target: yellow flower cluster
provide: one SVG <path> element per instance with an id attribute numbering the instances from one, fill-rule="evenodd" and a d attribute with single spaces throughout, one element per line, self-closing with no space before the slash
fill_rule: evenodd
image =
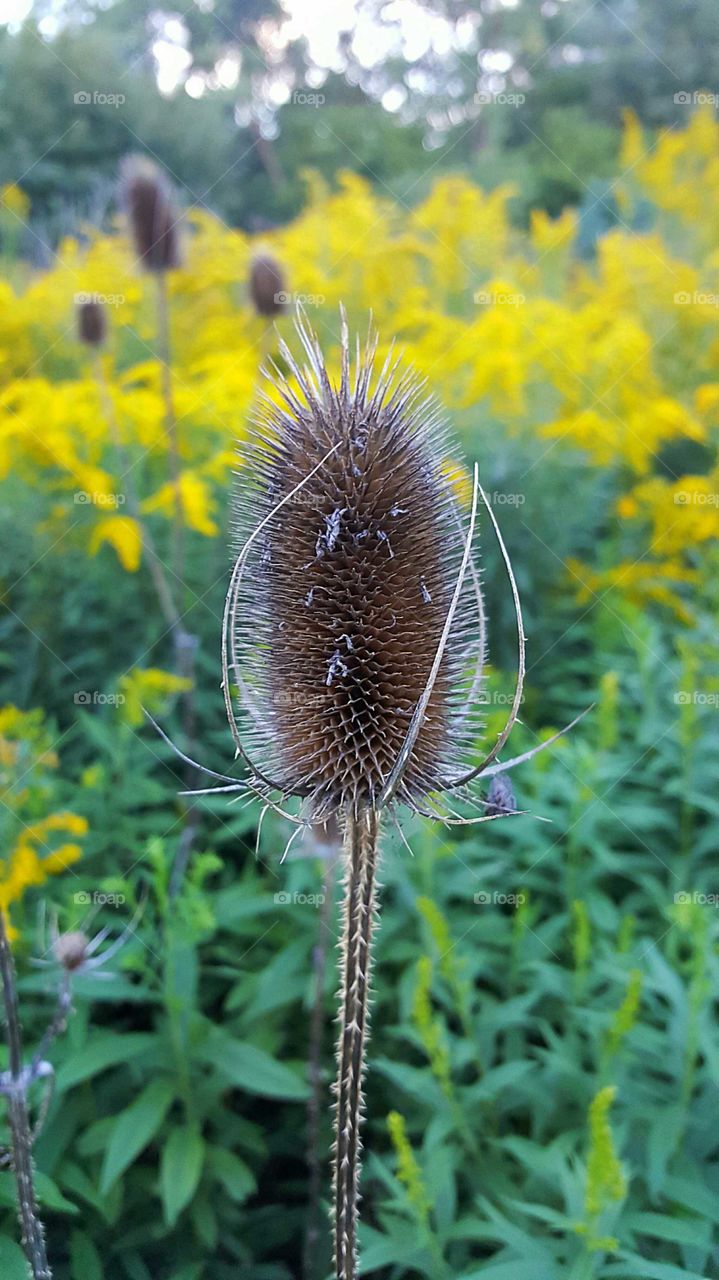
<path id="1" fill-rule="evenodd" d="M 0 780 L 3 797 L 2 810 L 2 831 L 4 856 L 0 859 L 0 909 L 6 918 L 11 904 L 20 902 L 27 889 L 41 885 L 51 876 L 60 874 L 80 859 L 82 850 L 78 840 L 87 834 L 87 820 L 81 815 L 63 810 L 36 816 L 50 801 L 51 783 L 49 771 L 57 767 L 57 757 L 51 747 L 49 734 L 38 711 L 23 712 L 12 706 L 0 707 Z M 9 934 L 13 938 L 16 932 L 10 927 Z"/>
<path id="2" fill-rule="evenodd" d="M 412 210 L 393 203 L 356 175 L 344 174 L 333 191 L 311 176 L 307 208 L 294 223 L 264 236 L 262 245 L 201 211 L 188 214 L 186 266 L 170 274 L 173 434 L 158 354 L 156 281 L 135 271 L 124 229 L 62 244 L 53 268 L 16 286 L 0 281 L 0 479 L 8 473 L 45 492 L 48 533 L 95 556 L 113 550 L 125 570 L 136 571 L 147 553 L 142 522 L 159 531 L 180 507 L 186 527 L 205 538 L 219 535 L 218 517 L 259 387 L 261 357 L 278 352 L 274 332 L 253 312 L 247 289 L 249 261 L 258 248 L 272 253 L 282 265 L 292 300 L 302 300 L 337 366 L 339 302 L 362 329 L 371 310 L 382 334 L 382 356 L 394 337 L 468 435 L 479 422 L 519 441 L 539 441 L 538 485 L 569 455 L 590 468 L 610 469 L 616 480 L 609 518 L 627 537 L 627 557 L 611 567 L 571 566 L 585 592 L 613 588 L 638 601 L 654 600 L 687 619 L 687 586 L 695 582 L 694 548 L 719 536 L 719 385 L 714 376 L 719 348 L 719 127 L 710 110 L 697 112 L 685 131 L 649 138 L 633 118 L 626 119 L 621 176 L 614 185 L 619 224 L 599 240 L 592 260 L 578 256 L 576 213 L 553 220 L 537 211 L 526 233 L 511 225 L 509 186 L 486 194 L 461 176 L 443 176 Z M 106 309 L 110 339 L 99 354 L 78 345 L 72 319 L 76 298 L 92 297 Z M 172 434 L 179 454 L 178 475 L 172 478 Z M 11 208 L 21 194 L 11 189 L 0 197 Z M 278 327 L 287 335 L 292 319 L 282 315 Z"/>

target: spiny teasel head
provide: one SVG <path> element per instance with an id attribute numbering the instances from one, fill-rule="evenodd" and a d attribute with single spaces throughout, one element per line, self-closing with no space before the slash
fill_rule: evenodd
<path id="1" fill-rule="evenodd" d="M 72 931 L 59 935 L 55 940 L 53 946 L 54 957 L 58 964 L 68 972 L 73 972 L 83 966 L 88 953 L 89 939 L 80 931 Z"/>
<path id="2" fill-rule="evenodd" d="M 176 211 L 169 182 L 157 165 L 142 154 L 127 156 L 121 167 L 120 202 L 128 217 L 138 263 L 143 269 L 153 273 L 162 273 L 180 266 L 182 261 Z"/>
<path id="3" fill-rule="evenodd" d="M 308 363 L 300 368 L 284 343 L 279 347 L 290 381 L 274 369 L 268 373 L 279 395 L 264 399 L 257 423 L 258 437 L 242 461 L 237 520 L 245 548 L 229 597 L 229 645 L 234 679 L 254 722 L 250 737 L 263 777 L 270 776 L 285 794 L 305 797 L 307 817 L 320 822 L 334 813 L 382 807 L 395 779 L 397 801 L 413 806 L 457 777 L 476 728 L 465 719 L 467 698 L 484 637 L 477 630 L 476 572 L 467 573 L 467 512 L 461 507 L 452 478 L 457 472 L 439 410 L 412 371 L 401 372 L 391 357 L 375 372 L 376 336 L 372 335 L 351 369 L 347 328 L 342 318 L 342 373 L 337 385 L 328 376 L 317 339 L 301 319 L 297 325 Z M 424 711 L 399 778 L 397 769 L 424 697 Z"/>
<path id="4" fill-rule="evenodd" d="M 98 348 L 105 343 L 107 335 L 107 323 L 105 310 L 102 304 L 96 299 L 90 297 L 78 302 L 77 307 L 77 330 L 79 341 L 90 348 Z"/>
<path id="5" fill-rule="evenodd" d="M 285 312 L 287 308 L 286 285 L 283 270 L 274 257 L 267 253 L 258 253 L 253 258 L 250 265 L 249 286 L 250 297 L 258 315 L 264 317 L 272 317 Z"/>

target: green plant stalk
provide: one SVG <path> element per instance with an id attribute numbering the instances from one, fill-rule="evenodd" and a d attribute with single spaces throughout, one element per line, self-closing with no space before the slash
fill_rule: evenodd
<path id="1" fill-rule="evenodd" d="M 181 627 L 181 621 L 172 591 L 155 548 L 153 539 L 142 517 L 139 498 L 130 474 L 131 470 L 123 450 L 118 426 L 99 351 L 95 352 L 93 363 L 94 374 L 103 411 L 113 443 L 126 488 L 130 512 L 138 524 L 143 545 L 148 554 L 148 564 L 161 611 L 174 636 Z"/>
<path id="2" fill-rule="evenodd" d="M 170 474 L 175 497 L 172 542 L 171 567 L 174 578 L 179 578 L 183 562 L 185 516 L 181 485 L 181 465 L 177 424 L 172 383 L 171 360 L 170 312 L 166 273 L 159 270 L 155 276 L 157 294 L 157 342 L 161 373 L 161 383 L 165 414 L 165 427 L 169 450 Z"/>
<path id="3" fill-rule="evenodd" d="M 22 1060 L 22 1042 L 17 999 L 14 964 L 6 930 L 4 915 L 0 909 L 0 971 L 6 1020 L 6 1034 L 9 1056 L 9 1081 L 6 1087 L 9 1122 L 23 1246 L 33 1280 L 53 1280 L 47 1258 L 44 1231 L 38 1213 L 32 1157 L 32 1138 L 29 1120 L 26 1093 L 26 1080 Z"/>
<path id="4" fill-rule="evenodd" d="M 363 1106 L 362 1090 L 368 1020 L 368 1000 L 371 972 L 371 942 L 376 909 L 376 871 L 378 856 L 379 816 L 374 808 L 347 812 L 345 823 L 345 868 L 340 1000 L 340 1031 L 338 1039 L 333 1193 L 335 1264 L 335 1280 L 357 1280 L 357 1234 L 361 1145 L 360 1128 Z"/>

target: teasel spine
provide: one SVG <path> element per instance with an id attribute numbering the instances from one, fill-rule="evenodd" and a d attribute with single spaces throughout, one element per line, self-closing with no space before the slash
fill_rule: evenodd
<path id="1" fill-rule="evenodd" d="M 334 1206 L 335 1272 L 337 1280 L 355 1280 L 357 1272 L 357 1237 L 361 1144 L 360 1129 L 364 1110 L 363 1083 L 365 1068 L 365 1049 L 368 1032 L 373 930 L 377 915 L 377 882 L 379 812 L 371 807 L 358 811 L 350 810 L 345 817 L 345 853 L 344 914 L 341 944 L 341 983 L 338 995 L 340 1029 L 337 1050 L 336 1113 L 336 1133 L 334 1157 Z"/>

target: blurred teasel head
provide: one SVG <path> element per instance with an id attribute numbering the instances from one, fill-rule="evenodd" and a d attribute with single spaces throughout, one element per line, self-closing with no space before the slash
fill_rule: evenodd
<path id="1" fill-rule="evenodd" d="M 69 973 L 82 967 L 87 957 L 89 941 L 85 934 L 80 931 L 73 931 L 57 935 L 53 945 L 54 956 L 57 963 Z"/>
<path id="2" fill-rule="evenodd" d="M 269 318 L 284 313 L 287 308 L 286 282 L 282 268 L 273 256 L 267 253 L 258 253 L 253 258 L 250 265 L 249 286 L 250 296 L 256 312 L 260 316 Z"/>
<path id="3" fill-rule="evenodd" d="M 107 335 L 107 322 L 105 308 L 99 301 L 91 296 L 78 301 L 76 310 L 77 324 L 77 330 L 79 341 L 88 347 L 97 348 L 104 345 Z"/>
<path id="4" fill-rule="evenodd" d="M 140 266 L 148 272 L 160 274 L 181 266 L 182 260 L 178 227 L 178 216 L 169 182 L 157 165 L 142 155 L 133 155 L 125 158 L 120 170 L 120 204 L 128 216 L 135 252 Z"/>

